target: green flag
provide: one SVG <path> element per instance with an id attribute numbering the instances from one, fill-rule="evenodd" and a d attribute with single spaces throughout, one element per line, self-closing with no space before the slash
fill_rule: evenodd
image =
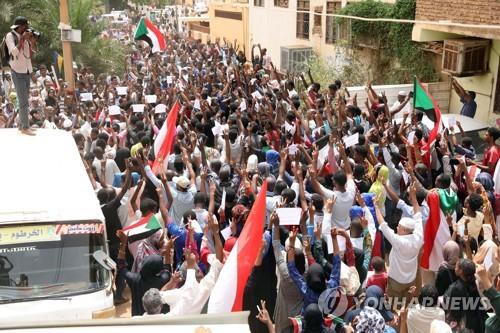
<path id="1" fill-rule="evenodd" d="M 414 108 L 417 109 L 424 111 L 431 110 L 435 109 L 434 108 L 434 106 L 433 102 L 421 85 L 417 80 L 416 76 L 414 79 L 414 95 L 413 99 L 414 103 Z"/>

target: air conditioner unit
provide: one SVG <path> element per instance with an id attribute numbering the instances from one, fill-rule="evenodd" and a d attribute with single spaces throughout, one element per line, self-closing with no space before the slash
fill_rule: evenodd
<path id="1" fill-rule="evenodd" d="M 313 51 L 311 47 L 301 46 L 285 46 L 280 48 L 281 57 L 280 68 L 283 71 L 289 71 L 292 73 L 300 72 L 306 69 L 305 62 L 313 55 Z"/>
<path id="2" fill-rule="evenodd" d="M 443 48 L 442 65 L 443 71 L 451 74 L 455 76 L 471 76 L 485 73 L 488 69 L 488 60 L 489 56 L 490 40 L 480 39 L 455 39 L 451 40 L 445 40 Z"/>

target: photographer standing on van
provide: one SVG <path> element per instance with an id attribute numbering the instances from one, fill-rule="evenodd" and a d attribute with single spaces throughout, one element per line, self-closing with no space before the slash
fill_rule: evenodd
<path id="1" fill-rule="evenodd" d="M 19 16 L 15 19 L 14 23 L 11 27 L 11 31 L 6 36 L 5 41 L 7 46 L 9 59 L 9 66 L 11 67 L 12 77 L 16 92 L 19 104 L 19 113 L 20 121 L 19 128 L 22 133 L 28 135 L 35 135 L 34 131 L 30 129 L 28 116 L 29 112 L 29 106 L 30 76 L 33 70 L 31 61 L 31 57 L 36 48 L 36 40 L 29 28 L 28 20 L 24 17 Z"/>

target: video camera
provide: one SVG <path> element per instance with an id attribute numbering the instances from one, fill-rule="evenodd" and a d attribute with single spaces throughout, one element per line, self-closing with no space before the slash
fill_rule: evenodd
<path id="1" fill-rule="evenodd" d="M 30 33 L 33 37 L 38 40 L 41 36 L 41 32 L 38 31 L 32 28 L 28 28 L 26 31 Z"/>

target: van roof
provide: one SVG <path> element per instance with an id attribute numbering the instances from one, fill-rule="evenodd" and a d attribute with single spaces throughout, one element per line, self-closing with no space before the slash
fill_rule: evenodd
<path id="1" fill-rule="evenodd" d="M 1 185 L 0 196 L 0 223 L 33 222 L 97 220 L 104 221 L 101 209 L 71 133 L 59 130 L 38 129 L 35 136 L 22 135 L 17 129 L 1 129 L 0 134 L 0 142 L 2 142 L 2 156 L 0 164 Z"/>

